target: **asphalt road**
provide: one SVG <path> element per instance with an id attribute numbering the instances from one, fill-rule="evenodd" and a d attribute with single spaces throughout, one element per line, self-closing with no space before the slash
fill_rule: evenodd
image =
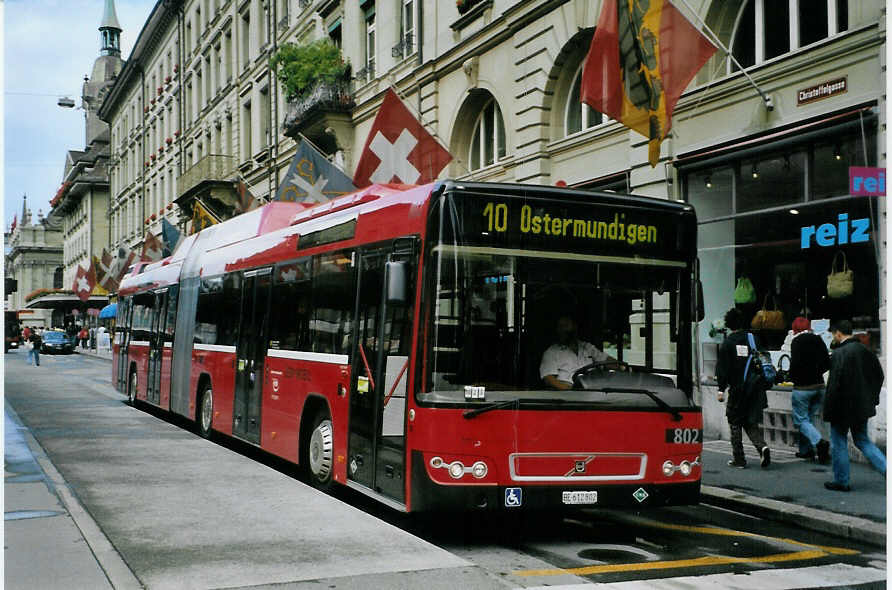
<path id="1" fill-rule="evenodd" d="M 130 408 L 110 385 L 110 362 L 78 356 L 41 356 L 41 368 L 25 365 L 23 352 L 5 354 L 5 399 L 40 445 L 74 497 L 138 582 L 148 588 L 415 588 L 436 589 L 601 586 L 627 590 L 642 588 L 885 588 L 886 553 L 870 547 L 731 512 L 704 506 L 638 512 L 587 511 L 570 518 L 539 516 L 486 517 L 479 515 L 401 515 L 347 489 L 326 497 L 298 481 L 295 468 L 235 441 L 208 442 L 194 435 L 183 421 L 143 408 Z M 32 554 L 37 568 L 44 555 L 19 551 L 18 555 Z M 100 562 L 103 554 L 87 539 Z"/>

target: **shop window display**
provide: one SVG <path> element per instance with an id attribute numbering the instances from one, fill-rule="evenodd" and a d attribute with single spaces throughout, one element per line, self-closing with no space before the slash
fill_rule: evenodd
<path id="1" fill-rule="evenodd" d="M 814 320 L 850 319 L 863 342 L 878 354 L 880 350 L 878 305 L 880 288 L 877 255 L 877 207 L 875 198 L 848 196 L 848 165 L 875 165 L 875 128 L 865 143 L 860 133 L 796 145 L 779 152 L 767 147 L 765 155 L 734 160 L 727 157 L 714 166 L 703 165 L 681 170 L 687 200 L 696 208 L 699 222 L 698 245 L 707 321 L 700 323 L 702 376 L 714 375 L 714 350 L 725 334 L 720 319 L 731 306 L 740 308 L 749 322 L 762 310 L 781 312 L 782 323 L 774 313 L 768 327 L 757 326 L 756 332 L 776 364 L 782 356 L 793 318 L 802 315 Z M 836 257 L 837 271 L 843 271 L 844 258 L 853 276 L 852 294 L 828 292 L 828 280 Z M 752 295 L 745 296 L 747 281 L 752 284 Z M 829 322 L 815 322 L 820 329 Z M 829 341 L 829 333 L 821 335 Z"/>

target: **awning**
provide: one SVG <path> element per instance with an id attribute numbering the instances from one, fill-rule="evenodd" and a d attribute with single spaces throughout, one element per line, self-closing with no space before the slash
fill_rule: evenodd
<path id="1" fill-rule="evenodd" d="M 102 319 L 116 318 L 116 310 L 117 306 L 116 302 L 111 304 L 107 305 L 100 310 L 98 318 Z"/>

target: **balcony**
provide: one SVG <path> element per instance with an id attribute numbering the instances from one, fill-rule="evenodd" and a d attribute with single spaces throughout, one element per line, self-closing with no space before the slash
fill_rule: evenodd
<path id="1" fill-rule="evenodd" d="M 404 59 L 410 56 L 413 52 L 413 33 L 407 33 L 402 40 L 392 47 L 392 57 Z"/>
<path id="2" fill-rule="evenodd" d="M 355 106 L 355 103 L 350 80 L 340 80 L 336 81 L 323 81 L 319 83 L 309 92 L 296 99 L 289 101 L 283 124 L 286 135 L 294 137 L 315 122 L 326 119 L 326 115 L 350 113 Z"/>
<path id="3" fill-rule="evenodd" d="M 225 182 L 232 177 L 236 166 L 235 157 L 224 155 L 215 155 L 211 154 L 202 158 L 177 178 L 177 194 L 181 197 L 186 194 L 192 192 L 201 185 L 208 182 L 213 183 Z"/>

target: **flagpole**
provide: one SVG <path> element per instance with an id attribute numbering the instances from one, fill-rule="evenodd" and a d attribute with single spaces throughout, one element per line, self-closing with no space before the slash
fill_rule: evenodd
<path id="1" fill-rule="evenodd" d="M 449 150 L 444 140 L 439 135 L 432 125 L 426 121 L 420 111 L 411 106 L 403 95 L 394 83 L 392 75 L 388 79 L 391 88 L 405 105 L 414 112 L 417 118 L 428 131 L 430 133 L 437 139 L 443 148 L 448 152 Z M 462 160 L 456 159 L 453 161 L 457 161 L 465 170 L 469 174 L 472 172 Z"/>
<path id="2" fill-rule="evenodd" d="M 716 33 L 713 32 L 705 22 L 686 0 L 680 0 L 687 9 L 694 17 L 703 30 L 709 34 L 711 42 L 718 46 L 726 55 L 739 69 L 761 97 L 768 111 L 772 111 L 774 108 L 773 100 L 760 88 L 749 74 L 734 56 L 732 52 L 724 45 Z"/>

